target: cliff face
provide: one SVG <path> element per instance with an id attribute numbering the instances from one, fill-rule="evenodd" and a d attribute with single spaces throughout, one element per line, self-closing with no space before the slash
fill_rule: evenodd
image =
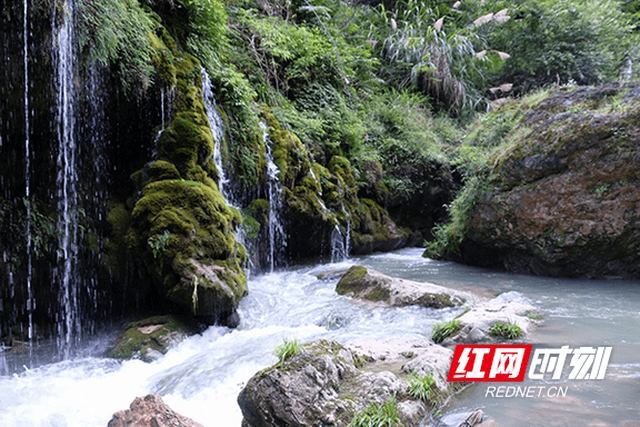
<path id="1" fill-rule="evenodd" d="M 595 88 L 576 88 L 557 91 L 525 111 L 491 156 L 487 175 L 488 183 L 480 190 L 475 203 L 466 212 L 465 231 L 457 250 L 450 250 L 448 256 L 468 263 L 552 276 L 621 277 L 640 277 L 640 129 L 640 88 L 637 84 L 617 85 Z M 509 105 L 493 114 L 506 116 Z M 470 133 L 478 139 L 483 130 Z"/>

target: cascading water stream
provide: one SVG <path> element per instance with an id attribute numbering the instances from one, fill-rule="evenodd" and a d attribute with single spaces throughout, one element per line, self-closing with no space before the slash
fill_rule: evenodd
<path id="1" fill-rule="evenodd" d="M 26 307 L 28 314 L 28 339 L 31 348 L 33 337 L 33 311 L 35 308 L 35 301 L 33 297 L 32 284 L 32 257 L 31 250 L 32 246 L 31 223 L 31 173 L 30 134 L 29 89 L 28 46 L 28 36 L 29 32 L 28 27 L 29 22 L 28 17 L 28 0 L 23 0 L 23 39 L 24 75 L 24 102 L 25 124 L 25 193 L 26 215 L 26 228 L 25 232 L 26 236 L 27 273 L 26 280 L 27 296 Z"/>
<path id="2" fill-rule="evenodd" d="M 343 214 L 345 215 L 346 221 L 345 233 L 342 232 L 338 224 L 336 224 L 331 234 L 331 256 L 332 262 L 341 261 L 348 259 L 350 255 L 351 225 L 351 217 L 345 206 L 343 190 L 341 183 L 338 180 L 338 187 L 341 198 L 341 209 Z"/>
<path id="3" fill-rule="evenodd" d="M 218 174 L 218 188 L 227 205 L 236 209 L 240 209 L 232 193 L 229 189 L 230 180 L 225 173 L 225 168 L 222 156 L 222 144 L 224 136 L 224 123 L 217 109 L 213 87 L 209 76 L 205 69 L 201 68 L 203 100 L 207 111 L 207 116 L 214 142 L 213 160 Z M 236 231 L 236 241 L 249 250 L 243 227 L 241 225 Z M 248 276 L 250 273 L 250 265 L 246 270 Z"/>
<path id="4" fill-rule="evenodd" d="M 283 259 L 282 255 L 286 246 L 286 235 L 280 214 L 281 206 L 281 185 L 279 179 L 280 172 L 274 160 L 272 152 L 272 142 L 269 136 L 267 124 L 261 121 L 261 128 L 263 132 L 263 141 L 266 149 L 267 169 L 267 180 L 269 203 L 268 230 L 269 228 L 269 246 L 270 250 L 269 257 L 270 272 L 274 272 L 276 265 L 276 258 Z"/>
<path id="5" fill-rule="evenodd" d="M 201 69 L 202 83 L 202 88 L 204 103 L 207 110 L 207 115 L 214 142 L 214 149 L 213 158 L 218 174 L 218 187 L 219 191 L 229 206 L 234 206 L 234 201 L 232 196 L 227 189 L 227 185 L 230 181 L 226 176 L 222 156 L 222 152 L 221 147 L 224 135 L 224 123 L 218 112 L 216 107 L 215 96 L 213 92 L 212 85 L 208 74 L 204 68 Z"/>
<path id="6" fill-rule="evenodd" d="M 60 237 L 58 256 L 58 269 L 57 280 L 60 291 L 61 312 L 58 324 L 58 335 L 59 345 L 67 357 L 72 345 L 80 339 L 81 330 L 78 301 L 79 275 L 77 271 L 77 231 L 78 218 L 77 169 L 75 127 L 75 93 L 73 80 L 75 71 L 74 8 L 73 0 L 68 0 L 63 9 L 62 25 L 56 29 L 56 17 L 54 12 L 53 24 L 54 28 L 54 50 L 56 58 L 56 84 L 57 98 L 56 125 L 58 136 L 57 176 L 59 217 L 58 230 Z"/>

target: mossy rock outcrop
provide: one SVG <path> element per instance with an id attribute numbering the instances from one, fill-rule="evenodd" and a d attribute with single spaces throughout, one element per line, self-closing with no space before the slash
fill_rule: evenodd
<path id="1" fill-rule="evenodd" d="M 640 278 L 640 153 L 640 83 L 622 85 L 617 84 L 596 88 L 564 88 L 539 101 L 519 118 L 513 129 L 491 155 L 487 184 L 464 214 L 463 233 L 458 237 L 459 243 L 445 251 L 444 257 L 467 263 L 541 275 Z M 506 114 L 511 107 L 508 103 L 494 114 Z"/>
<path id="2" fill-rule="evenodd" d="M 128 359 L 137 358 L 146 362 L 150 362 L 157 359 L 185 339 L 202 331 L 202 326 L 189 317 L 170 315 L 157 316 L 130 323 L 118 337 L 113 347 L 108 351 L 108 356 L 117 359 Z"/>
<path id="3" fill-rule="evenodd" d="M 390 404 L 396 407 L 399 418 L 404 425 L 419 425 L 439 403 L 455 391 L 458 383 L 448 383 L 446 379 L 453 352 L 427 341 L 395 339 L 384 341 L 363 341 L 345 345 L 336 342 L 321 340 L 304 345 L 297 354 L 255 375 L 247 384 L 238 397 L 238 402 L 243 414 L 243 427 L 269 427 L 284 426 L 299 427 L 317 425 L 347 425 L 358 413 L 363 412 L 372 405 Z M 409 383 L 412 377 L 423 378 L 427 376 L 434 378 L 429 388 L 431 399 L 422 400 L 409 393 Z"/>
<path id="4" fill-rule="evenodd" d="M 336 286 L 337 294 L 350 296 L 359 300 L 390 307 L 399 307 L 415 305 L 424 307 L 437 308 L 451 307 L 462 304 L 468 299 L 472 297 L 468 294 L 430 283 L 418 282 L 391 277 L 362 266 L 353 266 L 341 277 Z"/>
<path id="5" fill-rule="evenodd" d="M 213 179 L 217 174 L 212 158 L 214 143 L 203 100 L 201 68 L 198 60 L 185 52 L 173 50 L 171 55 L 165 55 L 165 60 L 172 59 L 175 79 L 168 79 L 175 83 L 172 118 L 159 137 L 157 149 L 158 158 L 137 172 L 132 177 L 140 192 L 131 213 L 130 227 L 126 238 L 130 252 L 144 271 L 139 275 L 150 278 L 154 288 L 147 292 L 159 300 L 159 305 L 171 311 L 191 315 L 206 324 L 222 324 L 234 327 L 240 322 L 236 310 L 239 300 L 246 294 L 246 279 L 243 266 L 246 261 L 245 249 L 235 241 L 235 230 L 243 223 L 239 211 L 228 207 Z M 161 39 L 154 39 L 155 43 L 162 43 Z"/>

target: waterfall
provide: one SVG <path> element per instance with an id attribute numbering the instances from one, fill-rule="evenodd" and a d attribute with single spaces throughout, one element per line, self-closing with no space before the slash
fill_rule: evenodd
<path id="1" fill-rule="evenodd" d="M 33 339 L 33 311 L 35 308 L 35 301 L 33 297 L 32 286 L 32 258 L 31 249 L 32 245 L 31 224 L 31 194 L 30 135 L 29 90 L 28 46 L 28 0 L 23 0 L 23 47 L 24 69 L 24 102 L 25 124 L 25 193 L 26 215 L 26 228 L 25 232 L 26 236 L 27 274 L 26 279 L 27 296 L 26 307 L 28 314 L 28 339 L 31 346 Z"/>
<path id="2" fill-rule="evenodd" d="M 213 159 L 218 175 L 218 188 L 227 205 L 236 209 L 240 209 L 236 204 L 233 194 L 229 189 L 228 185 L 232 181 L 226 176 L 221 147 L 224 136 L 224 123 L 216 107 L 215 95 L 213 91 L 213 87 L 209 76 L 205 69 L 201 67 L 202 87 L 203 99 L 207 112 L 207 116 L 214 143 Z M 236 241 L 243 246 L 249 251 L 249 245 L 246 239 L 243 227 L 239 227 L 236 231 Z M 251 263 L 245 270 L 248 276 L 250 273 Z"/>
<path id="3" fill-rule="evenodd" d="M 351 219 L 350 215 L 345 206 L 344 201 L 344 197 L 342 185 L 340 181 L 338 181 L 338 185 L 339 193 L 341 197 L 341 209 L 346 218 L 346 231 L 344 237 L 340 231 L 340 237 L 344 239 L 341 244 L 343 248 L 343 253 L 340 254 L 342 260 L 348 259 L 350 254 L 351 227 Z M 333 240 L 334 236 L 332 232 L 332 262 L 333 260 L 333 246 L 334 248 Z"/>
<path id="4" fill-rule="evenodd" d="M 228 205 L 233 206 L 234 201 L 231 194 L 227 191 L 227 185 L 230 181 L 226 176 L 222 157 L 221 146 L 224 135 L 224 123 L 218 112 L 216 107 L 215 96 L 213 92 L 212 85 L 208 74 L 204 68 L 201 68 L 202 84 L 202 88 L 204 103 L 207 110 L 207 115 L 214 142 L 214 149 L 213 158 L 218 174 L 218 190 L 226 201 Z"/>
<path id="5" fill-rule="evenodd" d="M 75 130 L 75 107 L 74 74 L 75 58 L 74 35 L 74 7 L 73 0 L 68 0 L 65 5 L 61 28 L 55 28 L 56 17 L 54 12 L 53 23 L 54 27 L 54 50 L 56 58 L 56 85 L 57 99 L 56 124 L 58 136 L 57 177 L 59 218 L 58 229 L 60 236 L 58 255 L 57 281 L 60 291 L 61 312 L 58 321 L 58 338 L 60 346 L 67 354 L 74 340 L 79 340 L 81 329 L 78 303 L 79 277 L 77 266 L 78 248 L 77 244 L 78 220 L 77 168 Z"/>
<path id="6" fill-rule="evenodd" d="M 263 141 L 266 149 L 267 167 L 267 188 L 269 200 L 269 214 L 268 218 L 269 244 L 270 251 L 269 254 L 269 261 L 270 271 L 273 272 L 276 266 L 276 258 L 282 259 L 284 254 L 284 249 L 286 246 L 286 235 L 280 214 L 281 206 L 281 187 L 279 179 L 279 175 L 280 171 L 274 161 L 272 151 L 272 142 L 269 136 L 267 124 L 262 121 L 260 125 L 263 132 Z"/>

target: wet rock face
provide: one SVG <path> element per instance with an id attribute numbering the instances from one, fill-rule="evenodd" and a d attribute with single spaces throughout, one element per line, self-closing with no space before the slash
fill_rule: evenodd
<path id="1" fill-rule="evenodd" d="M 452 307 L 464 303 L 470 296 L 464 293 L 433 284 L 413 281 L 390 277 L 362 266 L 354 266 L 344 273 L 336 287 L 338 294 L 350 296 L 356 299 L 384 306 L 395 307 L 401 307 L 414 305 L 431 308 L 437 308 Z"/>
<path id="2" fill-rule="evenodd" d="M 202 427 L 202 425 L 184 416 L 178 414 L 165 404 L 159 395 L 150 394 L 142 398 L 138 397 L 131 403 L 130 409 L 117 412 L 113 416 L 107 427 L 146 427 L 150 426 L 159 427 Z"/>
<path id="3" fill-rule="evenodd" d="M 243 414 L 243 427 L 306 426 L 347 426 L 355 414 L 374 404 L 389 402 L 394 396 L 399 417 L 404 425 L 419 425 L 422 419 L 426 417 L 434 402 L 416 399 L 408 393 L 408 379 L 410 374 L 421 376 L 432 374 L 434 395 L 441 399 L 452 392 L 452 383 L 447 383 L 446 378 L 452 355 L 452 351 L 425 341 L 400 339 L 383 341 L 367 340 L 344 346 L 335 342 L 319 341 L 304 345 L 296 355 L 257 374 L 249 381 L 238 397 L 238 402 Z"/>
<path id="4" fill-rule="evenodd" d="M 113 346 L 109 351 L 108 356 L 117 359 L 125 359 L 138 358 L 146 362 L 150 362 L 159 358 L 170 349 L 188 337 L 203 331 L 203 326 L 187 316 L 165 315 L 167 316 L 156 316 L 130 323 L 118 337 Z"/>
<path id="5" fill-rule="evenodd" d="M 630 278 L 640 277 L 640 153 L 640 111 L 637 106 L 640 101 L 640 90 L 637 85 L 622 88 L 612 87 L 578 89 L 569 93 L 562 92 L 549 98 L 525 115 L 520 125 L 531 127 L 531 131 L 508 153 L 496 160 L 492 172 L 492 189 L 486 193 L 469 213 L 466 236 L 460 247 L 460 260 L 473 264 L 498 267 L 541 275 L 601 277 L 616 276 Z M 575 105 L 575 111 L 566 109 Z"/>

